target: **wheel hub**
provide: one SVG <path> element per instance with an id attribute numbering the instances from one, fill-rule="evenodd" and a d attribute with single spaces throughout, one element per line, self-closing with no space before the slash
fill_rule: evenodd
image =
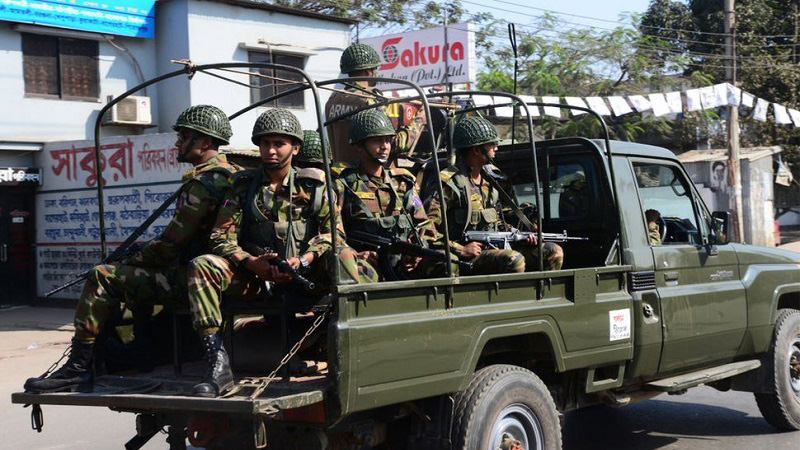
<path id="1" fill-rule="evenodd" d="M 789 348 L 789 379 L 792 389 L 796 395 L 800 396 L 800 334 L 793 339 Z"/>
<path id="2" fill-rule="evenodd" d="M 491 448 L 498 450 L 532 450 L 544 448 L 543 433 L 541 425 L 538 419 L 528 406 L 520 404 L 512 404 L 505 408 L 499 415 L 492 429 L 491 440 Z"/>

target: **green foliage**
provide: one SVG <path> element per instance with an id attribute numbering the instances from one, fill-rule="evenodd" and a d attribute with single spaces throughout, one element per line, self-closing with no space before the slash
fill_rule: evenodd
<path id="1" fill-rule="evenodd" d="M 644 94 L 681 89 L 687 83 L 709 84 L 710 80 L 705 74 L 698 72 L 691 75 L 691 81 L 675 75 L 676 70 L 683 70 L 687 61 L 682 56 L 667 52 L 657 58 L 650 52 L 640 51 L 644 47 L 669 48 L 669 43 L 657 38 L 646 38 L 634 28 L 620 27 L 611 30 L 579 28 L 562 29 L 558 20 L 554 16 L 546 15 L 531 25 L 517 28 L 518 56 L 518 82 L 517 93 L 538 96 L 598 96 Z M 676 133 L 675 121 L 646 114 L 630 114 L 622 117 L 606 119 L 611 138 L 659 143 Z M 482 51 L 486 70 L 478 75 L 478 89 L 513 92 L 514 57 L 511 46 L 499 44 Z M 536 121 L 542 125 L 537 133 L 547 137 L 578 135 L 601 136 L 599 123 L 591 117 L 581 115 L 578 120 L 561 122 L 553 118 L 547 118 Z"/>
<path id="2" fill-rule="evenodd" d="M 740 88 L 759 97 L 791 108 L 800 109 L 800 80 L 798 38 L 800 31 L 800 0 L 737 0 L 735 4 L 736 20 L 736 80 Z M 723 2 L 718 0 L 690 0 L 686 3 L 673 0 L 653 0 L 641 23 L 642 33 L 649 37 L 662 40 L 669 45 L 669 53 L 682 55 L 691 60 L 683 74 L 690 75 L 702 71 L 718 82 L 726 80 L 725 68 L 724 25 Z M 797 146 L 791 144 L 800 138 L 800 132 L 797 127 L 776 125 L 772 120 L 764 123 L 749 119 L 749 108 L 740 108 L 741 146 L 784 145 L 784 157 L 800 168 L 800 152 Z M 723 142 L 725 130 L 722 126 L 717 133 L 711 136 L 712 141 Z"/>

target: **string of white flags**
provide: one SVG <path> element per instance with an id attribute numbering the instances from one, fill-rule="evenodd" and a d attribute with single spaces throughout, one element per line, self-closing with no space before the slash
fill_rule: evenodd
<path id="1" fill-rule="evenodd" d="M 728 83 L 720 84 L 682 91 L 641 95 L 615 96 L 602 97 L 598 96 L 582 97 L 570 96 L 566 97 L 518 95 L 526 104 L 535 103 L 550 103 L 581 107 L 590 109 L 602 116 L 611 116 L 620 117 L 628 114 L 649 112 L 656 116 L 693 112 L 729 106 L 736 107 L 744 106 L 752 110 L 750 116 L 755 120 L 766 122 L 770 106 L 776 123 L 780 125 L 792 125 L 800 127 L 800 111 L 755 96 Z M 566 113 L 579 117 L 587 112 L 576 110 L 568 110 L 556 107 L 541 107 L 528 105 L 532 117 L 548 116 L 562 119 Z M 472 98 L 476 106 L 507 105 L 511 102 L 508 97 L 481 95 Z M 495 107 L 495 116 L 512 118 L 513 111 L 510 106 Z M 398 91 L 399 96 L 405 96 L 406 91 Z M 407 95 L 415 95 L 414 91 L 409 91 Z"/>

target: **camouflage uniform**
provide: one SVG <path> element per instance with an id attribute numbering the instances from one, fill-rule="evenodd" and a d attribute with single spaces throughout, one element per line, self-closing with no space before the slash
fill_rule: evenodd
<path id="1" fill-rule="evenodd" d="M 440 174 L 443 183 L 444 203 L 448 221 L 451 253 L 460 256 L 464 245 L 458 242 L 466 231 L 476 230 L 485 231 L 504 231 L 506 227 L 496 206 L 499 199 L 496 191 L 485 179 L 477 186 L 469 179 L 468 170 L 460 160 L 455 166 L 444 169 Z M 460 275 L 468 275 L 498 273 L 519 273 L 525 271 L 525 258 L 519 251 L 500 249 L 483 249 L 480 255 L 470 261 L 473 265 L 471 270 L 461 269 Z M 440 199 L 437 190 L 426 193 L 426 203 L 428 215 L 440 232 L 444 233 Z"/>
<path id="2" fill-rule="evenodd" d="M 654 246 L 661 245 L 661 237 L 659 227 L 657 223 L 653 222 L 648 222 L 647 226 L 648 228 L 648 233 L 649 245 Z"/>
<path id="3" fill-rule="evenodd" d="M 427 246 L 438 237 L 436 231 L 428 217 L 416 189 L 414 176 L 408 170 L 400 168 L 384 169 L 381 177 L 368 176 L 355 163 L 340 163 L 332 168 L 335 179 L 335 186 L 346 231 L 358 230 L 388 238 L 409 239 L 413 242 Z M 428 278 L 446 275 L 446 267 L 442 264 L 425 257 L 410 273 L 404 273 L 398 266 L 400 259 L 398 255 L 386 262 L 403 278 Z M 388 278 L 386 273 L 381 273 L 384 279 Z M 391 270 L 385 267 L 382 272 Z"/>
<path id="4" fill-rule="evenodd" d="M 263 282 L 243 267 L 244 261 L 252 256 L 239 245 L 245 242 L 272 249 L 282 258 L 290 258 L 313 252 L 315 256 L 307 278 L 323 286 L 328 285 L 333 263 L 331 213 L 326 194 L 324 172 L 318 169 L 301 169 L 291 168 L 278 191 L 274 192 L 269 185 L 269 175 L 262 169 L 241 172 L 237 175 L 234 186 L 221 209 L 210 240 L 213 255 L 206 255 L 193 259 L 189 266 L 189 295 L 195 329 L 219 327 L 221 322 L 220 303 L 222 294 L 252 297 L 258 293 Z M 349 282 L 367 282 L 378 280 L 374 273 L 360 271 L 352 250 L 345 248 L 340 251 L 340 272 Z M 338 225 L 341 234 L 341 221 Z"/>
<path id="5" fill-rule="evenodd" d="M 239 168 L 227 162 L 225 155 L 219 155 L 183 174 L 181 190 L 174 215 L 162 234 L 150 241 L 140 250 L 122 262 L 96 266 L 85 283 L 78 304 L 75 317 L 76 339 L 84 341 L 94 340 L 113 308 L 118 308 L 121 301 L 131 308 L 143 305 L 175 303 L 184 299 L 186 287 L 185 263 L 194 257 L 208 252 L 208 238 L 222 198 L 232 187 L 232 176 Z"/>

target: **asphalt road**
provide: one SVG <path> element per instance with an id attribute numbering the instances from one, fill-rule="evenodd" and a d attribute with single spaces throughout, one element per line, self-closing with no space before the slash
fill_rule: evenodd
<path id="1" fill-rule="evenodd" d="M 729 450 L 800 450 L 800 432 L 778 433 L 762 419 L 751 394 L 735 392 L 722 393 L 707 387 L 699 387 L 681 396 L 665 395 L 623 408 L 597 407 L 569 413 L 564 417 L 564 450 L 600 449 L 645 450 L 665 449 L 698 450 L 724 449 Z M 27 377 L 41 373 L 62 353 L 72 334 L 69 320 L 72 312 L 47 309 L 31 309 L 16 311 L 0 311 L 0 442 L 0 449 L 72 449 L 103 450 L 122 447 L 134 434 L 134 415 L 114 412 L 104 408 L 44 406 L 44 432 L 38 433 L 30 429 L 30 410 L 10 403 L 11 393 L 19 390 Z M 144 449 L 151 450 L 167 448 L 164 435 L 156 435 Z M 34 317 L 26 317 L 29 312 L 35 313 Z"/>

